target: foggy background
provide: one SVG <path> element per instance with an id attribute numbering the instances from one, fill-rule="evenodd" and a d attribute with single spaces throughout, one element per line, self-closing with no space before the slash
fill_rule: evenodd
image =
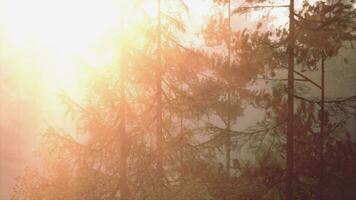
<path id="1" fill-rule="evenodd" d="M 65 118 L 65 108 L 60 102 L 58 98 L 58 91 L 44 84 L 43 80 L 47 78 L 45 74 L 40 73 L 38 60 L 42 56 L 38 54 L 31 55 L 31 45 L 24 45 L 20 50 L 15 46 L 8 44 L 6 36 L 1 35 L 1 28 L 0 31 L 0 199 L 8 199 L 17 176 L 21 175 L 25 167 L 34 163 L 35 158 L 34 151 L 39 134 L 49 125 L 59 129 L 68 130 L 71 124 L 70 119 Z M 326 98 L 341 97 L 348 97 L 356 94 L 356 50 L 344 50 L 340 53 L 341 55 L 331 59 L 326 62 Z M 244 127 L 248 124 L 252 124 L 261 117 L 257 112 L 252 109 L 246 109 L 245 116 L 239 119 L 239 126 Z M 188 34 L 188 38 L 195 38 L 194 34 L 199 28 L 199 24 L 205 20 L 193 20 L 189 26 L 192 30 Z M 307 73 L 308 77 L 319 82 L 319 72 Z M 355 138 L 356 125 L 354 121 L 349 123 L 349 129 Z M 319 91 L 311 87 L 309 93 L 310 97 L 319 97 Z M 233 24 L 247 25 L 248 21 L 241 19 Z M 189 3 L 193 10 L 194 13 L 194 3 Z M 344 58 L 348 58 L 348 63 L 344 63 Z M 196 5 L 195 9 L 200 9 Z"/>

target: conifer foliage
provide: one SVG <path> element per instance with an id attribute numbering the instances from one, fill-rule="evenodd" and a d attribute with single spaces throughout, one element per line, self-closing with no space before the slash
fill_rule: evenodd
<path id="1" fill-rule="evenodd" d="M 68 118 L 76 122 L 78 134 L 64 133 L 51 127 L 43 132 L 38 151 L 38 166 L 27 170 L 18 179 L 12 196 L 12 200 L 58 199 L 63 200 L 86 199 L 155 200 L 194 200 L 273 199 L 356 199 L 356 145 L 349 124 L 355 122 L 356 110 L 356 93 L 344 98 L 327 94 L 327 68 L 337 68 L 328 61 L 343 55 L 343 51 L 352 51 L 356 36 L 356 12 L 353 0 L 304 2 L 301 9 L 293 13 L 293 49 L 291 53 L 291 29 L 287 26 L 275 27 L 268 14 L 277 4 L 272 1 L 251 1 L 215 0 L 215 9 L 199 35 L 204 38 L 205 46 L 196 48 L 185 45 L 182 38 L 187 28 L 185 22 L 190 12 L 185 0 L 155 0 L 156 16 L 146 15 L 145 23 L 139 23 L 133 32 L 125 23 L 132 13 L 122 15 L 119 39 L 120 47 L 118 51 L 119 62 L 112 67 L 95 69 L 89 75 L 86 97 L 83 102 L 78 102 L 63 93 L 61 99 L 68 109 Z M 237 22 L 239 18 L 252 13 L 262 13 L 266 18 L 252 18 L 257 25 L 252 28 L 241 28 Z M 145 12 L 143 8 L 145 0 L 123 1 L 122 8 L 135 8 L 135 12 Z M 288 113 L 288 105 L 294 109 L 292 124 L 294 136 L 288 138 Z M 293 76 L 286 76 L 288 65 L 293 64 Z M 356 66 L 347 58 L 343 58 L 343 64 Z M 244 118 L 250 118 L 252 125 L 246 127 Z M 321 77 L 313 80 L 310 76 L 318 72 Z M 312 87 L 316 88 L 317 94 L 310 92 Z M 289 151 L 291 142 L 294 146 L 294 151 Z M 294 84 L 294 88 L 289 88 L 288 81 Z M 293 94 L 292 105 L 289 95 Z"/>

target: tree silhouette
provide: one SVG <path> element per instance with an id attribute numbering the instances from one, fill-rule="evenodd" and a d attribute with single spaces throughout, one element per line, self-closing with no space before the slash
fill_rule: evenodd
<path id="1" fill-rule="evenodd" d="M 236 7 L 236 1 L 216 0 L 213 14 L 201 33 L 207 46 L 194 48 L 183 45 L 182 36 L 189 11 L 184 1 L 155 1 L 157 16 L 144 15 L 143 19 L 132 27 L 126 24 L 128 19 L 138 13 L 144 13 L 143 0 L 122 3 L 123 12 L 118 40 L 118 62 L 106 68 L 98 68 L 88 72 L 87 86 L 84 100 L 78 102 L 63 93 L 61 99 L 68 109 L 68 117 L 76 123 L 78 135 L 64 133 L 50 126 L 44 131 L 38 150 L 38 166 L 27 170 L 17 181 L 12 199 L 98 199 L 147 200 L 170 199 L 176 200 L 247 199 L 355 199 L 355 176 L 356 144 L 349 130 L 350 121 L 354 122 L 356 97 L 354 93 L 347 97 L 333 97 L 326 93 L 325 70 L 332 58 L 342 55 L 344 50 L 353 45 L 356 38 L 355 9 L 351 1 L 304 3 L 300 10 L 295 11 L 293 0 L 287 5 L 279 5 L 263 1 L 246 1 Z M 239 14 L 275 8 L 284 7 L 290 10 L 288 26 L 265 28 L 263 24 L 274 23 L 269 20 L 260 19 L 254 29 L 236 29 L 235 17 Z M 244 129 L 243 120 L 250 108 L 254 114 L 262 117 L 250 119 L 254 124 Z M 320 73 L 320 82 L 309 77 L 312 73 Z M 320 89 L 322 95 L 314 95 L 310 87 Z"/>

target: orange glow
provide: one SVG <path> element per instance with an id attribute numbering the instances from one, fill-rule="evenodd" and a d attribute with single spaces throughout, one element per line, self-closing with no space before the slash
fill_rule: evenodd
<path id="1" fill-rule="evenodd" d="M 31 68 L 38 68 L 39 74 L 43 79 L 45 85 L 53 90 L 70 89 L 78 86 L 77 80 L 86 68 L 91 67 L 104 67 L 111 66 L 117 62 L 117 47 L 120 45 L 117 39 L 119 35 L 120 19 L 134 10 L 128 6 L 127 2 L 122 1 L 106 0 L 87 1 L 85 0 L 65 0 L 59 1 L 37 0 L 32 1 L 20 0 L 2 0 L 0 3 L 0 28 L 4 31 L 7 45 L 6 48 L 15 50 L 11 56 L 17 59 L 20 57 L 34 61 L 35 64 L 31 63 Z M 138 23 L 144 19 L 142 15 L 138 15 L 134 17 L 126 17 L 124 27 L 128 27 L 132 30 Z M 154 15 L 156 7 L 146 3 L 143 7 L 149 15 Z M 28 65 L 16 65 L 15 68 L 28 68 Z M 11 60 L 10 63 L 14 64 L 16 60 Z M 35 74 L 29 74 L 26 76 L 32 76 Z"/>
<path id="2" fill-rule="evenodd" d="M 353 123 L 356 115 L 356 93 L 349 95 L 356 76 L 356 63 L 355 50 L 348 47 L 356 42 L 354 24 L 355 9 L 349 3 L 329 1 L 312 4 L 316 0 L 295 0 L 295 8 L 290 0 L 261 1 L 233 0 L 0 0 L 0 199 L 20 200 L 25 199 L 117 199 L 121 200 L 164 199 L 218 199 L 227 197 L 231 199 L 282 199 L 289 196 L 302 196 L 308 199 L 320 196 L 347 197 L 356 181 L 347 178 L 356 174 L 348 170 L 356 168 L 356 135 L 350 135 L 356 127 Z M 331 184 L 323 184 L 327 179 Z"/>

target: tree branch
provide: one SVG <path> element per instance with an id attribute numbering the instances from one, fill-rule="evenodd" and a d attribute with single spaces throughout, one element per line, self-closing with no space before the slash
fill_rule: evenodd
<path id="1" fill-rule="evenodd" d="M 356 101 L 356 95 L 351 96 L 346 98 L 341 99 L 329 100 L 324 101 L 324 103 L 336 103 L 334 104 L 343 103 L 349 101 Z M 294 95 L 294 97 L 301 100 L 306 101 L 310 103 L 315 103 L 319 104 L 322 102 L 319 100 L 315 100 L 307 99 L 307 98 L 296 95 Z"/>
<path id="2" fill-rule="evenodd" d="M 295 73 L 303 78 L 307 81 L 309 82 L 320 89 L 322 89 L 320 85 L 315 82 L 303 74 L 295 70 L 294 69 L 294 73 Z M 283 68 L 288 69 L 288 67 L 281 64 L 278 65 L 281 66 Z"/>

